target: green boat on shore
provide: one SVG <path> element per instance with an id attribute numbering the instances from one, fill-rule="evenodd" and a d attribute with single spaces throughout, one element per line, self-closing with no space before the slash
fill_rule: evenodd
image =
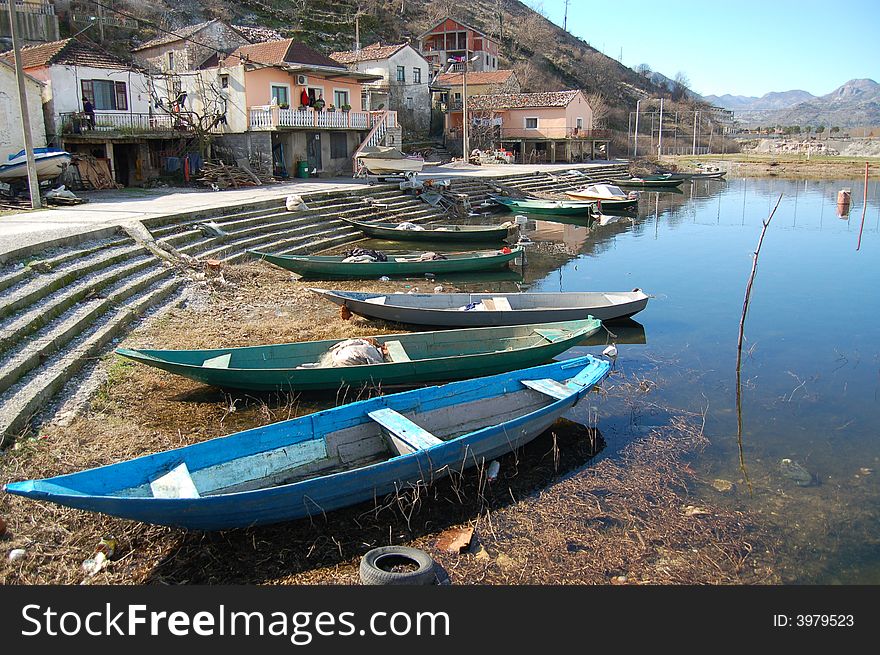
<path id="1" fill-rule="evenodd" d="M 508 267 L 508 263 L 522 255 L 522 247 L 494 250 L 436 254 L 441 259 L 426 259 L 423 254 L 412 253 L 387 256 L 387 261 L 343 261 L 352 257 L 324 255 L 274 255 L 257 251 L 247 251 L 253 256 L 295 273 L 303 278 L 327 280 L 340 279 L 377 279 L 383 276 L 395 277 L 406 276 L 440 275 L 448 273 L 465 273 L 503 269 Z"/>
<path id="2" fill-rule="evenodd" d="M 225 388 L 264 391 L 337 389 L 343 386 L 413 386 L 425 383 L 483 376 L 543 364 L 601 329 L 601 321 L 590 316 L 577 320 L 512 326 L 477 328 L 385 335 L 364 338 L 377 352 L 382 362 L 351 365 L 334 365 L 333 352 L 339 353 L 340 347 L 369 348 L 369 345 L 347 345 L 346 340 L 327 340 L 245 347 L 198 350 L 161 350 L 120 348 L 115 351 L 120 356 L 206 384 Z"/>

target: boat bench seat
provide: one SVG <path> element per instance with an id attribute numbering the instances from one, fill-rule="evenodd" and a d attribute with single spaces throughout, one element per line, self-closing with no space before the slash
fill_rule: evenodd
<path id="1" fill-rule="evenodd" d="M 522 384 L 529 388 L 557 399 L 563 399 L 571 396 L 575 390 L 553 379 L 546 378 L 535 380 L 521 380 Z"/>
<path id="2" fill-rule="evenodd" d="M 400 341 L 394 340 L 384 342 L 385 349 L 391 361 L 395 363 L 411 361 L 411 358 L 409 357 Z"/>
<path id="3" fill-rule="evenodd" d="M 507 298 L 505 297 L 494 297 L 492 300 L 496 311 L 512 311 L 512 308 Z"/>
<path id="4" fill-rule="evenodd" d="M 402 455 L 429 448 L 443 442 L 443 441 L 411 421 L 391 408 L 384 408 L 367 413 L 369 418 L 381 425 L 390 435 L 390 440 L 392 448 Z"/>
<path id="5" fill-rule="evenodd" d="M 570 331 L 558 329 L 535 329 L 534 332 L 552 343 L 565 337 L 572 333 L 568 332 Z"/>

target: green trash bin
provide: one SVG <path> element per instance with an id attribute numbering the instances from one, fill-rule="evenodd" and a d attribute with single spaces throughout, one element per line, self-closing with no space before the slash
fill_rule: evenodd
<path id="1" fill-rule="evenodd" d="M 309 169 L 307 161 L 299 161 L 297 164 L 296 177 L 303 178 L 309 178 Z"/>

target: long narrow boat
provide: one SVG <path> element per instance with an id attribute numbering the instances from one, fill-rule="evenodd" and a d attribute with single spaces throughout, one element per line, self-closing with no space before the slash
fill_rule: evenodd
<path id="1" fill-rule="evenodd" d="M 659 188 L 668 187 L 677 187 L 683 183 L 685 179 L 675 179 L 668 176 L 645 176 L 643 177 L 619 178 L 614 178 L 610 180 L 612 184 L 623 187 L 627 186 L 632 187 Z"/>
<path id="2" fill-rule="evenodd" d="M 566 192 L 567 197 L 576 200 L 583 200 L 596 202 L 598 211 L 606 209 L 617 208 L 629 208 L 637 206 L 639 198 L 638 192 L 634 191 L 627 193 L 615 185 L 605 184 L 593 184 L 578 190 Z"/>
<path id="3" fill-rule="evenodd" d="M 357 262 L 344 262 L 345 256 L 322 256 L 274 255 L 257 251 L 247 251 L 252 255 L 282 268 L 295 272 L 304 278 L 329 280 L 338 279 L 374 279 L 383 276 L 397 276 L 473 272 L 507 268 L 509 262 L 522 255 L 522 248 L 505 248 L 506 252 L 496 250 L 467 252 L 463 253 L 443 253 L 445 259 L 427 260 L 420 260 L 418 255 L 390 256 L 387 261 Z"/>
<path id="4" fill-rule="evenodd" d="M 438 225 L 418 226 L 414 229 L 405 229 L 394 223 L 364 222 L 342 217 L 343 221 L 359 229 L 367 236 L 372 238 L 399 241 L 457 242 L 500 242 L 510 237 L 512 233 L 516 231 L 516 225 L 510 222 L 499 225 Z"/>
<path id="5" fill-rule="evenodd" d="M 429 484 L 453 471 L 490 461 L 523 445 L 542 433 L 608 375 L 611 362 L 589 356 L 498 375 L 377 397 L 222 437 L 101 467 L 45 479 L 6 483 L 5 492 L 75 508 L 148 523 L 198 530 L 232 529 L 292 520 L 383 497 L 412 484 Z"/>
<path id="6" fill-rule="evenodd" d="M 476 327 L 524 324 L 582 319 L 588 316 L 607 321 L 629 317 L 641 311 L 646 307 L 649 297 L 639 289 L 629 292 L 490 293 L 385 294 L 349 291 L 336 291 L 312 288 L 311 290 L 330 302 L 346 307 L 352 312 L 361 316 L 406 324 L 443 327 Z"/>
<path id="7" fill-rule="evenodd" d="M 492 195 L 490 199 L 512 211 L 520 211 L 528 213 L 533 213 L 563 215 L 589 215 L 595 207 L 595 202 L 591 201 L 571 200 L 553 200 L 526 198 L 522 199 L 517 199 L 504 196 L 498 196 Z"/>
<path id="8" fill-rule="evenodd" d="M 503 372 L 544 363 L 600 330 L 601 322 L 590 317 L 580 320 L 509 327 L 495 327 L 367 337 L 378 349 L 383 362 L 345 366 L 315 366 L 341 340 L 329 340 L 235 348 L 199 350 L 179 350 L 117 349 L 116 353 L 126 358 L 207 384 L 229 388 L 253 390 L 304 390 L 337 389 L 344 385 L 384 387 L 402 385 L 409 386 Z"/>
<path id="9" fill-rule="evenodd" d="M 721 179 L 726 175 L 726 171 L 715 171 L 713 172 L 673 172 L 665 174 L 672 179 L 692 180 L 709 179 Z"/>

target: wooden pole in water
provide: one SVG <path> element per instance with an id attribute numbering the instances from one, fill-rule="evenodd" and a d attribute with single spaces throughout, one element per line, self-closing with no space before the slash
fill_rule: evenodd
<path id="1" fill-rule="evenodd" d="M 741 361 L 742 355 L 742 346 L 744 335 L 744 326 L 750 300 L 750 295 L 757 270 L 758 258 L 766 232 L 782 198 L 781 193 L 776 204 L 768 217 L 763 223 L 763 227 L 753 259 L 753 264 L 746 289 L 741 318 L 739 326 L 736 368 L 736 399 L 737 421 L 737 435 L 741 470 L 748 485 L 751 494 L 752 488 L 750 480 L 746 471 L 742 439 L 743 426 L 742 417 Z"/>
<path id="2" fill-rule="evenodd" d="M 864 195 L 863 202 L 863 210 L 857 246 L 857 252 L 860 248 L 862 235 L 865 219 L 867 206 L 868 184 L 869 162 L 866 162 L 865 167 Z"/>

